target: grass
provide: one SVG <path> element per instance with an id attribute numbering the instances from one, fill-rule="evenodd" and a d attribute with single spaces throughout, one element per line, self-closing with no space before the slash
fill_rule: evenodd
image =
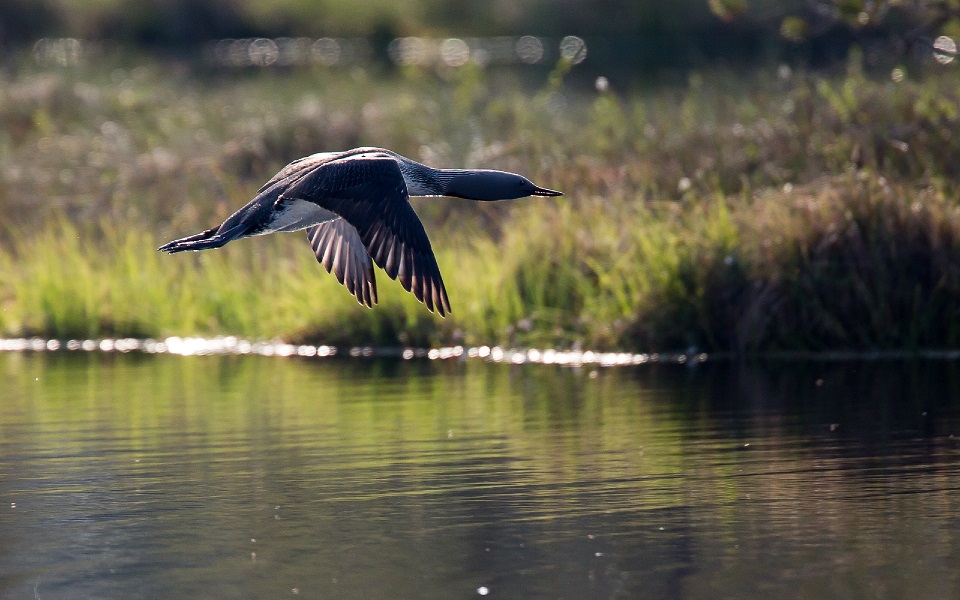
<path id="1" fill-rule="evenodd" d="M 594 93 L 563 83 L 563 64 L 547 83 L 532 87 L 509 74 L 466 69 L 448 73 L 297 71 L 207 77 L 152 62 L 129 68 L 117 63 L 60 71 L 13 70 L 0 87 L 0 206 L 8 224 L 0 236 L 0 334 L 56 336 L 229 334 L 331 343 L 431 344 L 453 342 L 680 350 L 691 346 L 713 351 L 921 349 L 960 347 L 960 204 L 956 200 L 960 158 L 960 75 L 948 71 L 896 82 L 870 80 L 855 70 L 832 79 L 801 73 L 692 76 L 686 86 Z M 497 203 L 414 200 L 437 253 L 455 312 L 445 321 L 432 315 L 381 273 L 379 307 L 364 310 L 316 263 L 300 233 L 246 240 L 212 252 L 167 257 L 154 250 L 163 241 L 208 227 L 248 200 L 261 182 L 288 160 L 317 151 L 362 145 L 382 145 L 437 166 L 502 168 L 527 174 L 537 183 L 566 191 L 564 198 Z"/>

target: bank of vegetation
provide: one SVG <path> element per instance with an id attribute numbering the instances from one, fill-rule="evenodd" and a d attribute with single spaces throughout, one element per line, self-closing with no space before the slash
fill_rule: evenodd
<path id="1" fill-rule="evenodd" d="M 0 334 L 59 337 L 201 335 L 224 334 L 341 344 L 491 343 L 658 350 L 718 351 L 927 349 L 960 347 L 960 75 L 948 68 L 913 80 L 908 72 L 882 78 L 864 76 L 853 59 L 849 72 L 829 77 L 782 68 L 768 72 L 692 74 L 685 85 L 627 89 L 577 89 L 563 83 L 564 64 L 534 89 L 508 75 L 465 68 L 449 73 L 402 71 L 385 77 L 372 70 L 246 73 L 212 80 L 148 61 L 135 67 L 99 64 L 52 71 L 26 67 L 6 73 L 0 89 L 0 208 Z M 525 173 L 540 184 L 566 192 L 564 198 L 495 203 L 426 199 L 414 201 L 436 250 L 453 306 L 453 316 L 440 320 L 379 272 L 380 306 L 365 310 L 319 266 L 300 233 L 245 240 L 211 252 L 169 256 L 154 251 L 162 242 L 211 226 L 248 200 L 263 181 L 291 158 L 360 145 L 382 145 L 433 165 L 499 168 Z"/>

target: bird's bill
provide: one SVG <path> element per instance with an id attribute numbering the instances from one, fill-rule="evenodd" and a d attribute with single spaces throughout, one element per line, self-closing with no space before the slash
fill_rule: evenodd
<path id="1" fill-rule="evenodd" d="M 536 196 L 543 196 L 547 197 L 560 196 L 564 194 L 561 192 L 539 187 L 535 187 L 535 188 L 531 195 Z"/>

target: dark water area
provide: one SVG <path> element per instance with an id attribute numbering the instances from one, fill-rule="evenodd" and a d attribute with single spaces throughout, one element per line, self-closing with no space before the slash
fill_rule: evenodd
<path id="1" fill-rule="evenodd" d="M 604 369 L 441 361 L 45 353 L 3 353 L 0 361 L 0 598 L 524 598 L 960 598 L 960 368 L 954 361 L 657 365 Z"/>

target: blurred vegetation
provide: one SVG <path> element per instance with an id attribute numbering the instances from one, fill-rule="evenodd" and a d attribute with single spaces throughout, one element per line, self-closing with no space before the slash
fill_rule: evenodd
<path id="1" fill-rule="evenodd" d="M 927 53 L 935 35 L 960 35 L 960 0 L 707 0 L 639 1 L 535 0 L 462 3 L 449 0 L 369 0 L 361 3 L 332 0 L 97 0 L 78 2 L 65 0 L 0 0 L 0 47 L 25 46 L 42 37 L 71 37 L 94 41 L 110 40 L 121 45 L 184 57 L 212 39 L 227 38 L 302 36 L 360 36 L 373 40 L 378 56 L 385 57 L 386 44 L 397 36 L 484 36 L 532 34 L 557 37 L 572 34 L 587 38 L 593 48 L 591 62 L 607 70 L 690 68 L 708 63 L 759 64 L 786 59 L 819 68 L 844 62 L 850 48 L 859 47 L 868 66 L 885 69 L 895 62 Z"/>
<path id="2" fill-rule="evenodd" d="M 845 75 L 828 78 L 783 66 L 774 72 L 692 74 L 684 85 L 621 91 L 602 84 L 590 92 L 564 83 L 564 61 L 538 90 L 530 91 L 513 74 L 468 67 L 443 72 L 411 68 L 384 77 L 376 68 L 276 70 L 200 76 L 162 63 L 102 61 L 72 68 L 39 70 L 26 66 L 4 76 L 0 90 L 0 208 L 5 216 L 0 245 L 0 334 L 55 336 L 230 334 L 329 343 L 432 344 L 456 342 L 677 350 L 691 346 L 716 351 L 939 348 L 960 346 L 960 203 L 956 200 L 960 160 L 960 75 L 946 68 L 920 77 L 869 78 L 854 57 Z M 211 226 L 245 203 L 264 180 L 292 158 L 360 145 L 381 145 L 435 166 L 497 168 L 521 172 L 567 196 L 485 204 L 453 200 L 414 200 L 436 250 L 453 305 L 453 317 L 439 320 L 381 274 L 379 307 L 365 310 L 317 264 L 301 233 L 232 243 L 223 250 L 171 257 L 154 252 L 159 243 Z"/>
<path id="3" fill-rule="evenodd" d="M 458 35 L 546 34 L 593 33 L 597 34 L 636 33 L 656 34 L 695 31 L 716 22 L 706 0 L 677 0 L 669 5 L 653 1 L 629 2 L 616 0 L 602 3 L 568 0 L 561 9 L 547 0 L 465 3 L 446 0 L 372 0 L 361 3 L 330 0 L 206 0 L 199 2 L 187 0 L 96 0 L 85 2 L 62 0 L 37 0 L 28 8 L 21 2 L 3 0 L 0 4 L 0 15 L 20 18 L 23 27 L 16 31 L 11 27 L 8 35 L 67 35 L 89 39 L 112 39 L 150 44 L 198 43 L 217 37 L 304 35 L 371 35 L 384 27 L 399 35 L 421 35 L 446 31 Z M 769 0 L 755 0 L 755 4 L 768 7 L 785 3 Z M 786 4 L 801 7 L 801 2 L 794 0 Z"/>

